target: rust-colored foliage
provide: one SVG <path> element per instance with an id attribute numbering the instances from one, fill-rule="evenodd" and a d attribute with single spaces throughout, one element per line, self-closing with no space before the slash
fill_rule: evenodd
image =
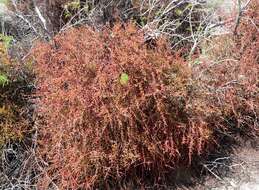
<path id="1" fill-rule="evenodd" d="M 259 1 L 258 0 L 252 1 L 247 10 L 242 15 L 239 26 L 238 26 L 236 35 L 230 35 L 226 36 L 229 40 L 231 44 L 227 50 L 219 51 L 216 48 L 213 54 L 225 59 L 223 59 L 209 66 L 205 64 L 200 67 L 204 66 L 202 74 L 198 73 L 201 79 L 201 84 L 206 88 L 213 89 L 214 91 L 211 96 L 215 98 L 211 103 L 214 107 L 214 109 L 220 109 L 221 115 L 217 125 L 222 125 L 227 127 L 228 131 L 224 131 L 228 133 L 238 132 L 242 134 L 258 136 L 259 132 L 258 120 L 259 110 L 259 98 L 258 94 L 259 90 L 259 79 L 258 75 L 259 71 L 259 58 L 258 54 L 259 48 L 259 30 L 258 32 L 259 24 Z M 221 43 L 227 43 L 226 42 L 219 42 Z M 222 48 L 225 45 L 221 45 Z"/>
<path id="2" fill-rule="evenodd" d="M 239 53 L 239 57 L 244 66 L 250 66 L 246 64 L 257 65 L 259 64 L 259 57 L 258 53 L 259 47 L 259 2 L 258 0 L 253 0 L 255 1 L 251 1 L 251 4 L 246 11 L 241 19 L 240 24 L 237 30 L 236 42 L 237 46 L 237 52 Z"/>
<path id="3" fill-rule="evenodd" d="M 259 71 L 259 57 L 258 53 L 259 49 L 259 11 L 259 0 L 255 0 L 250 3 L 247 10 L 243 14 L 240 21 L 240 24 L 237 29 L 237 35 L 233 37 L 235 42 L 236 47 L 234 49 L 235 53 L 233 57 L 239 61 L 235 63 L 226 63 L 230 65 L 228 67 L 232 64 L 232 68 L 228 69 L 229 75 L 225 75 L 229 77 L 229 82 L 236 83 L 233 88 L 228 91 L 226 98 L 229 104 L 229 109 L 232 116 L 230 119 L 240 128 L 245 130 L 246 132 L 251 133 L 257 135 L 259 134 L 259 123 L 258 119 L 259 111 L 259 98 L 258 94 L 259 90 L 259 79 L 258 75 Z"/>
<path id="4" fill-rule="evenodd" d="M 36 71 L 38 75 L 38 93 L 41 97 L 39 101 L 40 113 L 43 117 L 44 124 L 40 129 L 40 154 L 49 163 L 46 176 L 41 182 L 45 185 L 50 178 L 62 189 L 90 188 L 106 184 L 110 181 L 119 181 L 126 176 L 136 174 L 140 177 L 149 172 L 158 180 L 178 164 L 187 165 L 192 162 L 192 157 L 203 153 L 213 141 L 211 136 L 212 131 L 206 121 L 209 115 L 215 115 L 206 104 L 199 101 L 200 97 L 206 96 L 206 93 L 200 96 L 196 94 L 195 82 L 191 81 L 191 74 L 185 62 L 177 56 L 171 55 L 170 49 L 164 39 L 157 40 L 155 47 L 150 47 L 145 44 L 143 34 L 137 31 L 133 24 L 125 26 L 116 25 L 112 30 L 106 30 L 101 33 L 96 32 L 88 28 L 73 29 L 55 37 L 52 43 L 39 44 L 34 53 L 37 64 Z"/>
<path id="5" fill-rule="evenodd" d="M 240 24 L 237 30 L 237 36 L 235 36 L 236 44 L 236 52 L 238 53 L 237 57 L 239 60 L 239 65 L 237 65 L 237 68 L 234 73 L 237 75 L 236 77 L 241 85 L 236 90 L 236 96 L 237 98 L 235 103 L 236 107 L 236 113 L 235 113 L 238 126 L 241 123 L 246 126 L 252 126 L 257 136 L 259 133 L 259 123 L 258 119 L 259 111 L 259 94 L 258 96 L 259 88 L 259 75 L 258 77 L 259 69 L 259 12 L 259 0 L 253 0 L 241 19 Z"/>

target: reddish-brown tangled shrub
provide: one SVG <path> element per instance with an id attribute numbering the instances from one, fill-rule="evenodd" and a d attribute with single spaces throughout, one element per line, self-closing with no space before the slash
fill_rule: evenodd
<path id="1" fill-rule="evenodd" d="M 51 179 L 62 189 L 70 188 L 75 189 L 80 187 L 85 188 L 96 187 L 112 181 L 119 181 L 126 176 L 132 176 L 136 175 L 143 179 L 147 172 L 157 179 L 161 179 L 166 173 L 179 165 L 187 165 L 192 161 L 192 157 L 203 153 L 213 141 L 211 126 L 207 124 L 207 119 L 217 115 L 206 103 L 199 100 L 208 94 L 197 94 L 197 86 L 191 79 L 191 71 L 182 59 L 170 53 L 170 49 L 164 40 L 158 40 L 154 46 L 145 44 L 143 34 L 131 25 L 123 26 L 116 25 L 112 30 L 106 30 L 101 33 L 96 32 L 88 28 L 73 29 L 55 37 L 52 43 L 46 44 L 40 44 L 34 53 L 37 64 L 36 71 L 38 75 L 38 93 L 41 97 L 39 103 L 44 125 L 40 129 L 40 154 L 48 163 L 46 180 Z M 213 123 L 213 119 L 209 122 Z"/>
<path id="2" fill-rule="evenodd" d="M 250 5 L 247 10 L 243 13 L 243 17 L 241 17 L 240 22 L 240 24 L 237 29 L 237 34 L 235 38 L 237 47 L 236 46 L 236 50 L 239 54 L 239 58 L 243 64 L 247 65 L 249 64 L 254 65 L 258 65 L 259 63 L 259 54 L 258 56 L 259 45 L 259 1 L 255 0 L 250 3 Z"/>
<path id="3" fill-rule="evenodd" d="M 200 84 L 206 88 L 210 89 L 212 93 L 211 97 L 217 98 L 212 101 L 210 100 L 215 109 L 219 109 L 221 113 L 220 119 L 218 121 L 218 125 L 227 126 L 228 131 L 223 132 L 233 134 L 233 132 L 238 132 L 242 134 L 249 135 L 258 136 L 259 132 L 259 124 L 258 120 L 259 110 L 259 98 L 258 94 L 259 90 L 259 79 L 258 75 L 259 71 L 259 58 L 258 54 L 259 48 L 259 11 L 259 1 L 255 0 L 250 3 L 248 7 L 243 13 L 237 28 L 237 34 L 218 37 L 225 42 L 220 41 L 218 47 L 227 47 L 219 51 L 217 48 L 214 48 L 212 54 L 217 56 L 216 61 L 215 60 L 210 64 L 201 64 L 200 69 L 202 68 L 202 72 L 196 72 L 201 79 Z M 223 38 L 229 38 L 227 40 Z"/>
<path id="4" fill-rule="evenodd" d="M 228 73 L 226 76 L 229 77 L 228 82 L 230 84 L 230 88 L 229 93 L 226 99 L 232 107 L 229 115 L 232 115 L 231 120 L 235 122 L 236 126 L 240 127 L 245 129 L 246 133 L 251 133 L 258 136 L 259 132 L 259 123 L 258 119 L 259 111 L 259 94 L 258 96 L 259 88 L 259 57 L 258 53 L 259 49 L 259 0 L 253 0 L 249 5 L 247 9 L 243 14 L 240 20 L 240 24 L 237 29 L 237 35 L 233 36 L 235 47 L 234 49 L 235 53 L 231 56 L 237 61 L 230 63 L 226 62 L 225 69 Z M 231 88 L 230 82 L 234 84 Z M 229 68 L 231 64 L 233 68 Z"/>

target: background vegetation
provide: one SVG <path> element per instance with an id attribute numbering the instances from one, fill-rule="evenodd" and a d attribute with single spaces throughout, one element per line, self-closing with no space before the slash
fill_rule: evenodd
<path id="1" fill-rule="evenodd" d="M 11 21 L 2 24 L 0 39 L 0 137 L 1 161 L 0 188 L 49 189 L 137 189 L 144 188 L 162 189 L 174 183 L 174 172 L 189 168 L 193 171 L 201 170 L 203 162 L 209 159 L 212 154 L 221 152 L 243 138 L 257 139 L 258 135 L 259 91 L 258 75 L 259 67 L 259 0 L 254 0 L 235 4 L 237 8 L 230 15 L 225 15 L 214 5 L 199 1 L 166 0 L 102 1 L 98 0 L 84 1 L 71 0 L 57 1 L 15 0 L 4 2 L 11 12 Z"/>

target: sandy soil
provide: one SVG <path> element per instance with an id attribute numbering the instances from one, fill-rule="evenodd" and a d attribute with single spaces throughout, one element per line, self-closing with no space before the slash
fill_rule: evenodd
<path id="1" fill-rule="evenodd" d="M 210 175 L 206 176 L 199 184 L 193 187 L 184 188 L 184 189 L 197 190 L 259 190 L 259 139 L 256 144 L 254 141 L 253 143 L 249 142 L 234 150 L 234 153 L 229 156 L 216 159 L 214 162 L 207 163 L 205 166 L 208 171 Z"/>

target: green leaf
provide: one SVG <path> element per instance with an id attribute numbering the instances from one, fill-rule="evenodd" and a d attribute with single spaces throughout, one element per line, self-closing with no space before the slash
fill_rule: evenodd
<path id="1" fill-rule="evenodd" d="M 120 84 L 125 85 L 127 85 L 129 80 L 129 78 L 128 74 L 124 73 L 122 73 L 120 77 Z"/>
<path id="2" fill-rule="evenodd" d="M 146 25 L 147 23 L 147 19 L 144 15 L 143 17 L 140 17 L 140 24 L 142 27 Z"/>
<path id="3" fill-rule="evenodd" d="M 195 65 L 199 65 L 201 63 L 199 59 L 195 60 L 194 63 Z"/>
<path id="4" fill-rule="evenodd" d="M 70 2 L 65 5 L 65 9 L 67 9 L 76 10 L 80 8 L 80 1 L 79 0 L 75 0 L 75 1 Z"/>
<path id="5" fill-rule="evenodd" d="M 175 12 L 177 16 L 181 16 L 183 13 L 183 11 L 179 9 L 176 9 Z"/>
<path id="6" fill-rule="evenodd" d="M 6 86 L 4 85 L 8 84 L 9 81 L 6 75 L 2 74 L 0 74 L 0 85 L 2 86 Z"/>
<path id="7" fill-rule="evenodd" d="M 68 18 L 72 17 L 72 15 L 69 10 L 65 10 L 64 16 L 66 17 L 64 18 Z"/>
<path id="8" fill-rule="evenodd" d="M 185 7 L 188 9 L 190 9 L 194 6 L 193 3 L 187 3 L 189 4 Z"/>
<path id="9" fill-rule="evenodd" d="M 13 37 L 12 36 L 8 36 L 6 35 L 0 34 L 0 41 L 2 41 L 6 49 L 8 49 L 9 48 L 12 41 L 13 41 Z"/>

